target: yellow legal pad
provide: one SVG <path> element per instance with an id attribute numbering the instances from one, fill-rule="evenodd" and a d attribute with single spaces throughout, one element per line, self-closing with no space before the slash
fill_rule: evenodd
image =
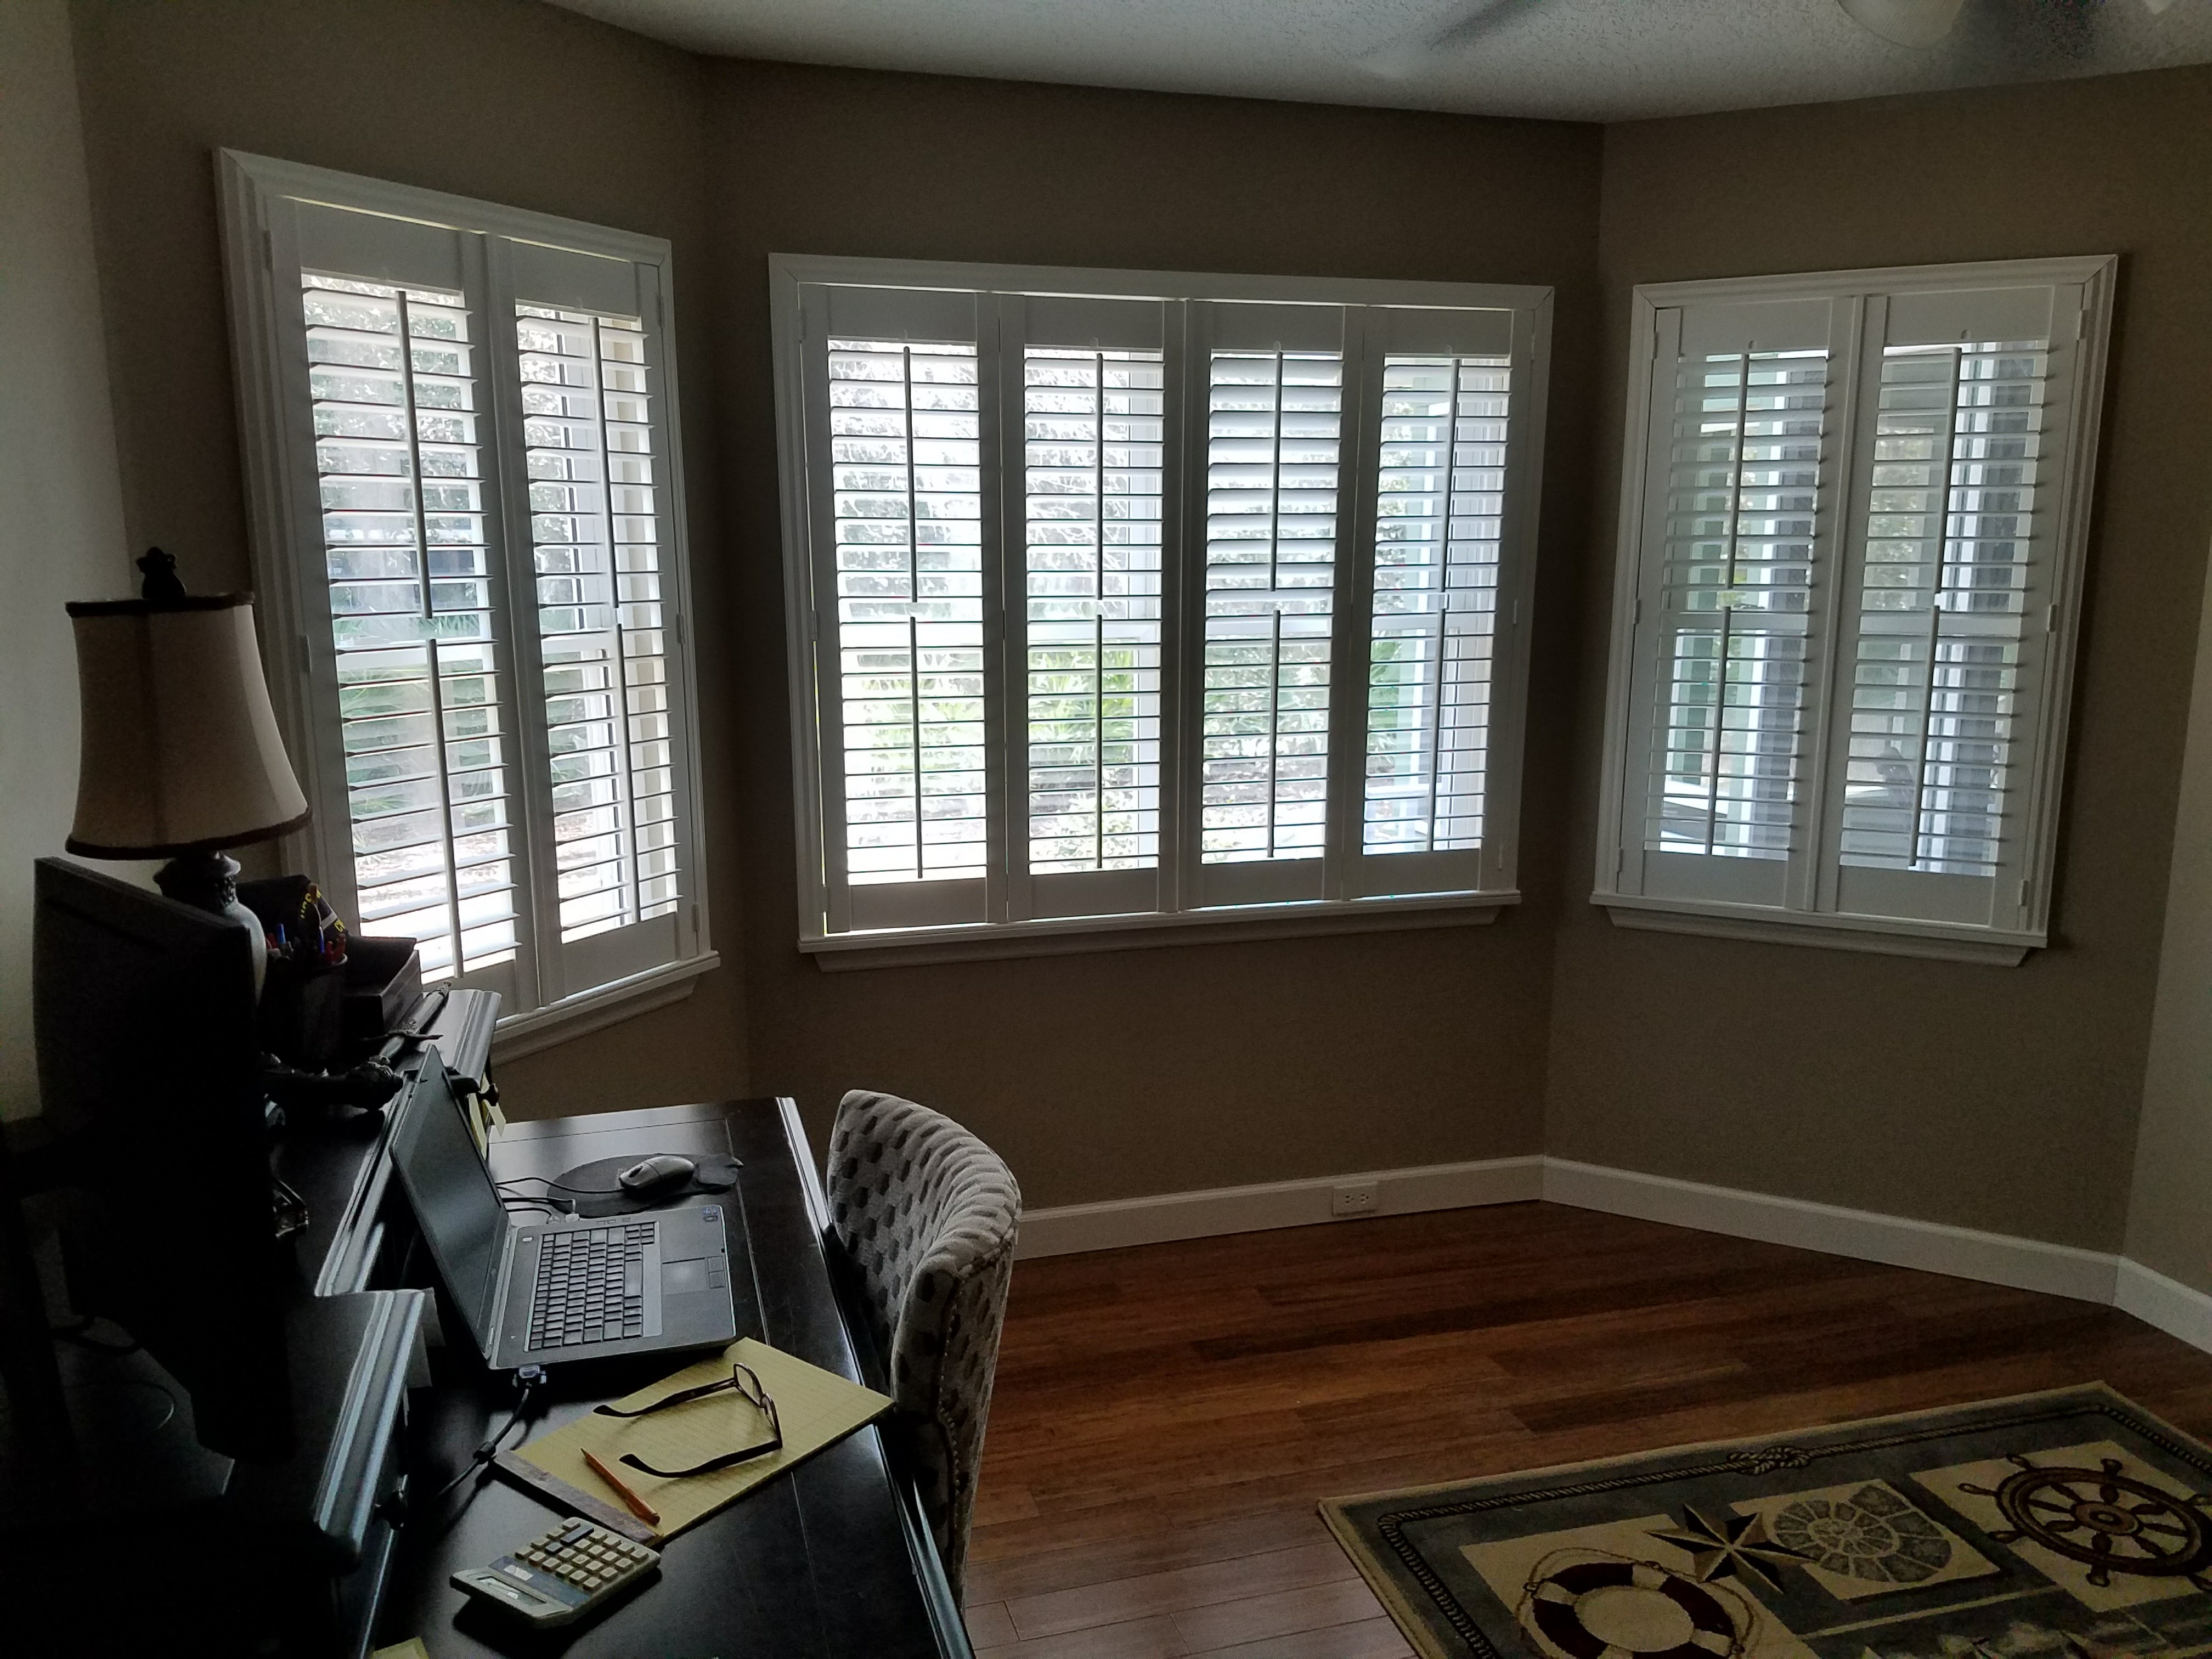
<path id="1" fill-rule="evenodd" d="M 628 1452 L 662 1468 L 686 1468 L 761 1442 L 769 1435 L 764 1415 L 733 1392 L 725 1392 L 639 1419 L 619 1419 L 592 1413 L 520 1447 L 507 1459 L 530 1466 L 528 1485 L 552 1498 L 560 1498 L 543 1476 L 592 1500 L 576 1512 L 595 1514 L 608 1505 L 638 1534 L 668 1539 L 873 1419 L 893 1403 L 881 1395 L 750 1338 L 612 1404 L 632 1411 L 682 1389 L 728 1378 L 732 1358 L 751 1368 L 778 1408 L 784 1443 L 781 1453 L 702 1475 L 670 1480 L 652 1475 L 619 1461 Z M 661 1517 L 648 1534 L 623 1506 L 621 1500 L 583 1460 L 586 1449 L 597 1455 Z"/>

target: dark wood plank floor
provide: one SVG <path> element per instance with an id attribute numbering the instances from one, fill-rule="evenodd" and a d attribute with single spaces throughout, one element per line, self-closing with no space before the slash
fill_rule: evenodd
<path id="1" fill-rule="evenodd" d="M 2212 1439 L 2212 1358 L 2115 1311 L 2076 1302 L 1534 1202 L 1355 1222 L 1024 1262 L 1016 1270 L 990 1424 L 966 1593 L 980 1659 L 1387 1659 L 1409 1651 L 1314 1513 L 1317 1499 L 1803 1426 L 2101 1380 L 2191 1432 Z"/>

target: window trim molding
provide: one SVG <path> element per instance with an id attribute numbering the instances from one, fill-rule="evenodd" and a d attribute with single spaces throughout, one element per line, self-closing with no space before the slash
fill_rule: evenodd
<path id="1" fill-rule="evenodd" d="M 280 314 L 270 204 L 289 198 L 655 267 L 658 275 L 662 392 L 669 404 L 668 514 L 678 555 L 661 574 L 673 597 L 672 625 L 684 702 L 681 796 L 690 801 L 694 859 L 685 902 L 697 911 L 690 955 L 540 1006 L 503 1012 L 495 1029 L 520 1044 L 502 1053 L 526 1053 L 680 996 L 719 961 L 712 941 L 686 482 L 683 449 L 672 244 L 660 238 L 226 148 L 213 155 L 249 553 L 259 608 L 260 652 L 281 731 L 311 802 L 319 807 L 330 794 L 319 769 L 309 686 L 315 655 L 303 614 L 286 484 L 297 458 L 283 416 L 289 392 L 277 342 Z M 307 869 L 324 861 L 333 826 L 319 819 L 272 843 L 285 863 Z M 499 386 L 485 414 L 501 419 Z M 495 434 L 486 447 L 499 453 L 503 441 Z"/>
<path id="2" fill-rule="evenodd" d="M 2115 255 L 2084 255 L 1639 284 L 1632 291 L 1626 411 L 1622 448 L 1610 648 L 1607 659 L 1606 733 L 1592 903 L 1605 908 L 1618 927 L 2008 965 L 2047 945 L 2063 786 L 2118 264 Z M 1863 297 L 1906 285 L 1917 291 L 1988 288 L 1992 283 L 2080 284 L 2083 290 L 2078 362 L 2070 388 L 2069 447 L 2052 530 L 2051 629 L 2033 753 L 2027 770 L 2023 927 L 2013 929 L 1646 896 L 1618 886 L 1631 840 L 1623 825 L 1631 758 L 1627 751 L 1643 553 L 1658 312 L 1714 301 Z M 1836 506 L 1838 562 L 1865 486 L 1846 471 Z M 1841 395 L 1852 404 L 1861 394 L 1856 357 Z"/>
<path id="3" fill-rule="evenodd" d="M 768 258 L 796 856 L 798 948 L 824 970 L 1188 943 L 1211 939 L 1488 922 L 1502 907 L 1518 902 L 1517 856 L 1534 588 L 1555 289 L 1548 286 L 1139 270 L 772 253 Z M 1513 795 L 1505 828 L 1484 848 L 1484 878 L 1501 885 L 1477 892 L 1203 907 L 1103 916 L 986 921 L 953 927 L 830 933 L 823 925 L 827 897 L 811 576 L 801 302 L 802 286 L 817 284 L 1087 297 L 1512 311 L 1516 351 L 1526 337 L 1530 386 L 1526 397 L 1522 500 L 1509 504 L 1511 565 L 1501 574 L 1498 605 L 1513 621 L 1500 628 L 1499 678 L 1514 685 L 1517 715 L 1492 751 L 1491 779 Z"/>

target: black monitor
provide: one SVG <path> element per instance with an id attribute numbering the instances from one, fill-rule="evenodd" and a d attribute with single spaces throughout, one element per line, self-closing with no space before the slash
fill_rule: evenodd
<path id="1" fill-rule="evenodd" d="M 62 859 L 37 860 L 33 953 L 34 1027 L 42 1106 L 70 1175 L 64 1189 L 62 1234 L 70 1298 L 77 1311 L 113 1319 L 190 1392 L 198 1437 L 210 1450 L 254 1462 L 289 1455 L 293 1430 L 283 1312 L 293 1276 L 289 1255 L 276 1243 L 249 937 L 238 925 Z"/>

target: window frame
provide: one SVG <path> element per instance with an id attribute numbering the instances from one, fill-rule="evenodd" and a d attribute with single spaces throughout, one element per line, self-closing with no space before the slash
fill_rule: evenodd
<path id="1" fill-rule="evenodd" d="M 1633 289 L 1599 825 L 1592 898 L 1618 927 L 2010 966 L 2046 945 L 2118 261 L 2114 255 L 1990 261 L 1644 284 Z M 2066 449 L 2045 485 L 2057 498 L 2035 538 L 2048 544 L 2051 565 L 2042 591 L 2048 610 L 2031 752 L 2016 764 L 2025 816 L 2017 904 L 1992 902 L 1992 916 L 2014 912 L 2015 926 L 1839 913 L 1833 906 L 1839 860 L 1827 850 L 1826 776 L 1841 760 L 1840 643 L 1864 561 L 1871 475 L 1859 452 L 1863 404 L 1884 347 L 1867 326 L 1869 307 L 1896 294 L 1958 294 L 2041 285 L 2081 289 L 2077 334 L 2070 343 L 2075 353 L 2066 392 Z M 1784 884 L 1786 908 L 1722 899 L 1648 896 L 1626 878 L 1630 861 L 1641 856 L 1650 762 L 1638 763 L 1634 735 L 1644 728 L 1634 696 L 1650 666 L 1638 658 L 1641 607 L 1665 557 L 1645 542 L 1651 501 L 1652 415 L 1662 345 L 1662 313 L 1694 306 L 1817 300 L 1834 305 L 1830 381 L 1837 434 L 1833 493 L 1816 514 L 1814 588 L 1831 596 L 1810 617 L 1819 695 L 1807 704 L 1806 833 L 1814 842 L 1808 870 Z"/>
<path id="2" fill-rule="evenodd" d="M 1208 940 L 1487 923 L 1518 900 L 1517 851 L 1530 634 L 1547 410 L 1553 289 L 1541 286 L 1250 276 L 772 254 L 769 270 L 781 495 L 797 875 L 798 948 L 824 970 L 1162 945 Z M 1009 860 L 1001 857 L 990 873 L 991 907 L 1002 919 L 847 932 L 830 929 L 817 658 L 827 630 L 816 601 L 818 585 L 808 451 L 807 353 L 819 343 L 803 337 L 802 291 L 813 287 L 951 290 L 976 296 L 979 337 L 1000 325 L 1001 299 L 1039 297 L 1159 301 L 1167 307 L 1167 541 L 1164 548 L 1163 690 L 1159 909 L 1100 915 L 1007 916 L 1004 898 Z M 1202 611 L 1203 561 L 1183 553 L 1204 501 L 1205 422 L 1183 418 L 1182 367 L 1200 331 L 1188 321 L 1198 304 L 1234 302 L 1510 312 L 1515 379 L 1499 562 L 1481 885 L 1468 890 L 1194 905 L 1197 790 L 1193 696 L 1200 630 L 1177 623 Z M 1339 489 L 1339 649 L 1355 627 L 1364 649 L 1372 571 L 1375 412 L 1361 402 L 1355 428 L 1349 362 Z M 991 811 L 1012 815 L 1018 719 L 1009 703 L 1011 672 L 993 682 Z M 987 516 L 996 523 L 1011 495 L 1000 479 L 1004 448 L 996 402 L 985 407 Z M 1003 573 L 985 592 L 1005 594 L 1018 538 L 1004 525 L 986 544 Z M 1330 817 L 1351 812 L 1346 757 L 1332 744 Z M 1004 602 L 984 609 L 987 654 L 1011 631 Z M 1331 885 L 1342 886 L 1340 862 L 1340 830 L 1327 860 Z M 1000 396 L 1019 371 L 1001 362 L 992 389 Z M 1361 375 L 1380 386 L 1380 346 Z M 1361 313 L 1346 313 L 1347 335 Z"/>
<path id="3" fill-rule="evenodd" d="M 334 704 L 335 652 L 324 609 L 324 547 L 301 528 L 302 479 L 313 474 L 291 416 L 299 393 L 288 331 L 298 273 L 280 281 L 277 204 L 291 200 L 408 221 L 477 239 L 462 254 L 470 284 L 483 284 L 481 447 L 493 581 L 502 592 L 493 625 L 506 664 L 500 707 L 515 712 L 544 704 L 534 627 L 516 648 L 519 585 L 533 575 L 516 338 L 499 305 L 514 302 L 508 271 L 516 242 L 624 263 L 649 270 L 654 302 L 649 346 L 666 444 L 660 578 L 672 698 L 672 771 L 686 881 L 672 956 L 542 1000 L 538 992 L 544 957 L 591 944 L 541 939 L 556 910 L 543 718 L 515 718 L 511 762 L 520 795 L 514 823 L 519 937 L 515 978 L 495 1031 L 500 1054 L 512 1058 L 690 995 L 699 975 L 720 965 L 711 939 L 685 489 L 671 246 L 666 240 L 225 149 L 215 159 L 251 557 L 261 610 L 261 651 L 280 726 L 316 814 L 310 824 L 277 844 L 289 864 L 343 873 L 332 890 L 351 892 L 353 854 L 345 781 L 322 714 Z"/>

